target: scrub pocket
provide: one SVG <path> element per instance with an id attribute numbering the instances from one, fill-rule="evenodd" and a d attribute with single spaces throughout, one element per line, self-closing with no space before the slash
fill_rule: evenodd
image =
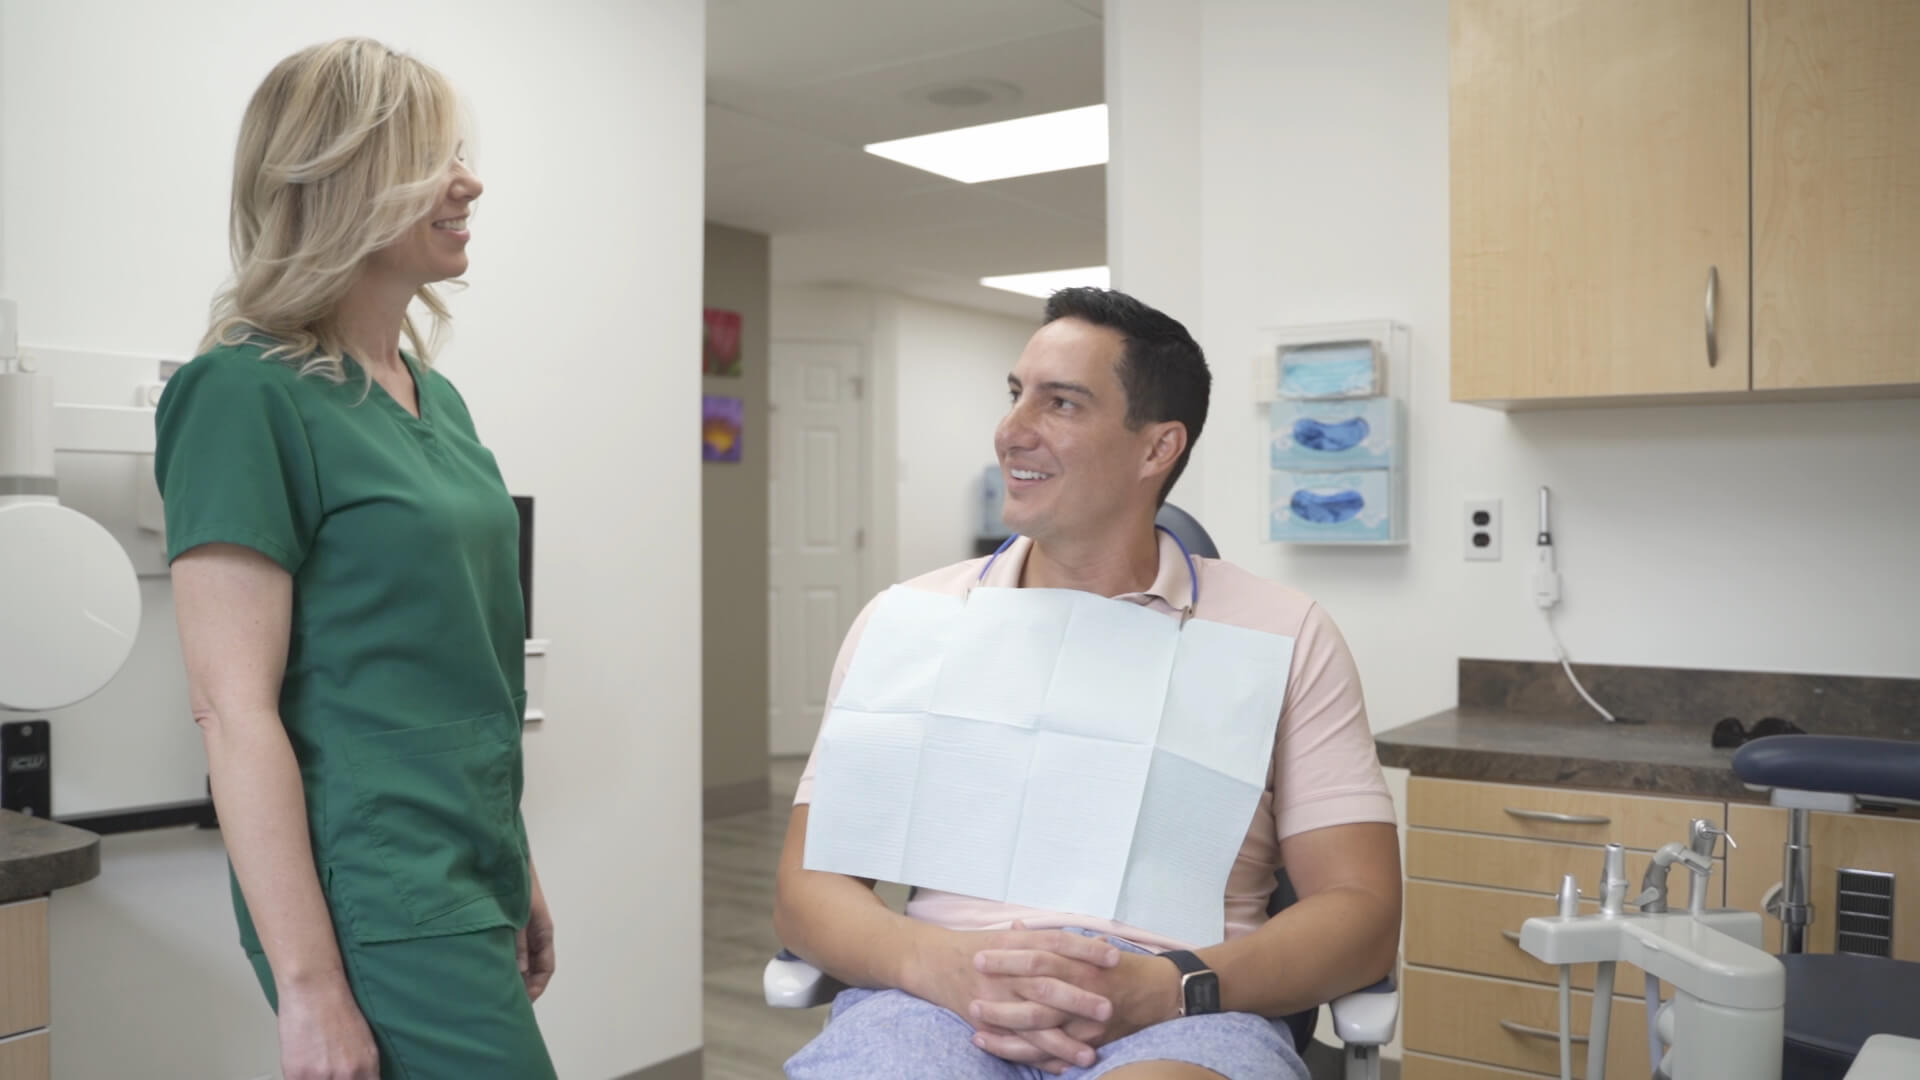
<path id="1" fill-rule="evenodd" d="M 495 714 L 449 723 L 364 735 L 347 740 L 347 753 L 352 779 L 354 813 L 366 839 L 350 846 L 367 848 L 415 929 L 442 934 L 457 930 L 461 908 L 514 892 L 519 876 L 512 779 L 515 738 L 518 726 Z M 369 941 L 389 936 L 383 927 L 362 925 Z M 384 907 L 378 899 L 369 896 L 354 905 L 361 909 Z"/>

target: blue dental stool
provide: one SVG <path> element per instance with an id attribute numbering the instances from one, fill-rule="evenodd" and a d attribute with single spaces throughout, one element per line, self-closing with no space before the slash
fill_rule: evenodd
<path id="1" fill-rule="evenodd" d="M 1816 916 L 1812 904 L 1812 863 L 1809 827 L 1811 811 L 1854 813 L 1863 801 L 1920 805 L 1920 742 L 1853 737 L 1788 734 L 1756 739 L 1742 746 L 1733 757 L 1733 770 L 1749 787 L 1770 788 L 1772 805 L 1789 809 L 1789 828 L 1782 882 L 1766 907 L 1783 925 L 1781 960 L 1787 975 L 1783 1080 L 1841 1080 L 1869 1037 L 1884 1034 L 1920 1039 L 1920 964 L 1878 956 L 1805 953 L 1806 930 Z M 1891 925 L 1893 897 L 1889 893 L 1886 914 Z"/>

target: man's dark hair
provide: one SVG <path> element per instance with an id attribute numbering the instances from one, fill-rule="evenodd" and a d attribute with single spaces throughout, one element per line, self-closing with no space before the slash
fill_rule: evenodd
<path id="1" fill-rule="evenodd" d="M 1173 467 L 1160 492 L 1158 501 L 1163 502 L 1182 473 L 1200 436 L 1208 412 L 1211 378 L 1202 350 L 1182 323 L 1122 292 L 1094 287 L 1073 287 L 1054 292 L 1046 303 L 1043 324 L 1069 317 L 1117 331 L 1124 340 L 1124 350 L 1116 370 L 1127 397 L 1126 425 L 1134 431 L 1151 422 L 1178 421 L 1185 425 L 1188 445 Z"/>

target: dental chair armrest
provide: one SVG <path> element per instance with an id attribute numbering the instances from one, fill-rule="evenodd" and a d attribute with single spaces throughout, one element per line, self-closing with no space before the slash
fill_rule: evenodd
<path id="1" fill-rule="evenodd" d="M 1390 977 L 1369 987 L 1334 999 L 1329 1005 L 1336 1033 L 1342 1042 L 1350 1046 L 1382 1046 L 1392 1041 L 1396 1027 L 1399 1005 L 1397 988 Z"/>
<path id="2" fill-rule="evenodd" d="M 763 976 L 763 989 L 766 1002 L 770 1007 L 798 1009 L 812 1008 L 831 1002 L 844 985 L 786 950 L 782 951 L 767 963 Z"/>

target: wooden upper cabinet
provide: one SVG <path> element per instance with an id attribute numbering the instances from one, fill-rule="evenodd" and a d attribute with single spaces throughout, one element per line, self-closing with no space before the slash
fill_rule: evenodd
<path id="1" fill-rule="evenodd" d="M 1745 391 L 1750 388 L 1749 293 L 1748 0 L 1453 0 L 1450 9 L 1452 398 L 1520 403 L 1529 400 Z M 1709 274 L 1716 278 L 1713 318 L 1717 363 L 1708 356 Z"/>
<path id="2" fill-rule="evenodd" d="M 1792 389 L 1920 383 L 1920 4 L 1912 0 L 1752 0 L 1754 259 L 1755 332 L 1753 370 L 1755 389 Z"/>

